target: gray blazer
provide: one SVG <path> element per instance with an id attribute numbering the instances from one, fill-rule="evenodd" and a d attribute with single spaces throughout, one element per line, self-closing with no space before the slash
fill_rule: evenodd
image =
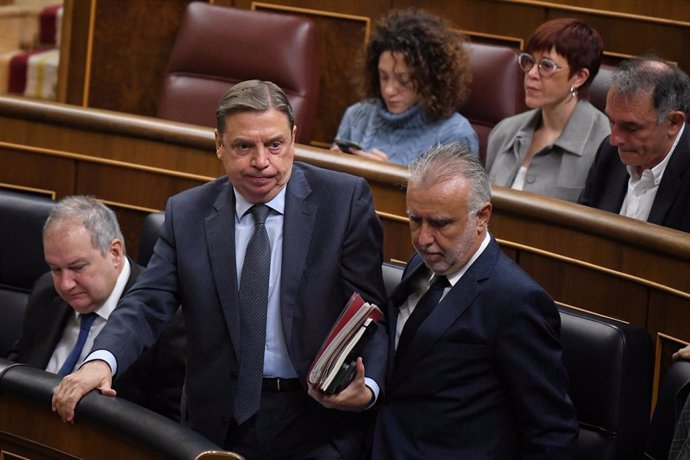
<path id="1" fill-rule="evenodd" d="M 608 118 L 586 100 L 580 100 L 571 115 L 561 135 L 553 145 L 548 146 L 536 154 L 529 165 L 523 190 L 575 202 L 584 187 L 588 172 L 601 142 L 610 132 Z M 511 187 L 520 166 L 523 162 L 533 138 L 534 132 L 540 121 L 541 113 L 540 109 L 534 109 L 505 119 L 495 126 L 488 138 L 486 165 L 491 183 L 503 186 Z"/>

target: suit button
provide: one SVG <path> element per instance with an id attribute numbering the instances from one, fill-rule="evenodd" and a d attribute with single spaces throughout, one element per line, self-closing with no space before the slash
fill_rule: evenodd
<path id="1" fill-rule="evenodd" d="M 223 417 L 222 421 L 224 424 L 228 424 L 229 422 L 229 417 Z"/>

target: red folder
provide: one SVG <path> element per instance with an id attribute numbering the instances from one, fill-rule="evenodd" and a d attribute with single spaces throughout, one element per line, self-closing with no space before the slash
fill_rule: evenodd
<path id="1" fill-rule="evenodd" d="M 327 393 L 337 393 L 349 384 L 354 377 L 356 368 L 356 358 L 360 356 L 365 345 L 374 334 L 378 323 L 384 315 L 376 305 L 365 302 L 358 293 L 354 293 L 336 321 L 310 367 L 308 378 L 309 383 Z"/>

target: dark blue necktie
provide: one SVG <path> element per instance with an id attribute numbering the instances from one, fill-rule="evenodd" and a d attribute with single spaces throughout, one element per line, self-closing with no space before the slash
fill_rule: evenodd
<path id="1" fill-rule="evenodd" d="M 92 312 L 93 313 L 83 314 L 79 316 L 80 322 L 80 329 L 76 344 L 71 351 L 63 365 L 58 372 L 58 375 L 65 376 L 71 373 L 74 369 L 78 361 L 89 333 L 91 327 L 96 317 L 96 313 Z"/>
<path id="2" fill-rule="evenodd" d="M 240 347 L 238 385 L 233 408 L 233 416 L 239 425 L 254 415 L 260 407 L 266 328 L 266 319 L 271 253 L 270 241 L 265 226 L 265 222 L 270 210 L 266 205 L 258 204 L 252 207 L 251 211 L 254 217 L 255 225 L 254 233 L 248 244 L 243 265 L 239 288 L 240 338 Z"/>
<path id="3" fill-rule="evenodd" d="M 444 289 L 450 285 L 446 276 L 435 276 L 435 277 L 429 288 L 419 300 L 408 320 L 406 321 L 399 339 L 395 357 L 397 362 L 399 356 L 403 356 L 410 344 L 416 332 L 420 326 L 433 310 L 440 301 L 443 293 Z"/>

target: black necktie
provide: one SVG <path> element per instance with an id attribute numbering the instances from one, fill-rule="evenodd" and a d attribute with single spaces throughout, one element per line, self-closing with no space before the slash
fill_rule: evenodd
<path id="1" fill-rule="evenodd" d="M 62 366 L 58 371 L 58 375 L 65 376 L 71 373 L 75 367 L 81 354 L 89 333 L 92 324 L 97 316 L 95 312 L 79 315 L 80 323 L 80 328 L 78 337 L 75 345 L 69 354 Z"/>
<path id="2" fill-rule="evenodd" d="M 270 209 L 265 204 L 257 204 L 252 207 L 251 211 L 254 217 L 255 225 L 254 233 L 248 244 L 243 265 L 239 288 L 240 336 L 240 347 L 238 385 L 234 403 L 233 416 L 239 425 L 254 415 L 260 408 L 266 328 L 266 317 L 270 268 L 271 248 L 265 224 Z"/>
<path id="3" fill-rule="evenodd" d="M 410 344 L 418 328 L 426 319 L 440 301 L 444 290 L 449 284 L 448 279 L 443 275 L 435 277 L 429 288 L 419 300 L 408 320 L 406 321 L 399 339 L 396 351 L 396 362 L 398 361 L 398 357 L 403 355 Z"/>

